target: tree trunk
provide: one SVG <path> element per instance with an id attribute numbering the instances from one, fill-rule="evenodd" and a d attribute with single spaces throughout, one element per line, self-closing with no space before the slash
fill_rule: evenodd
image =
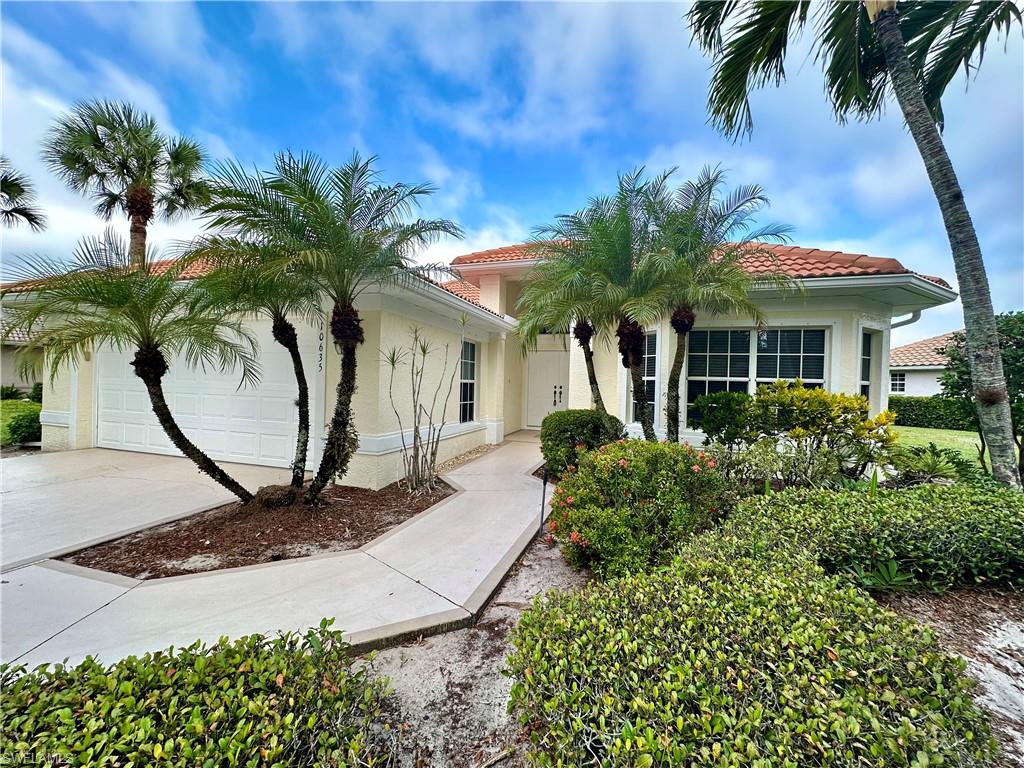
<path id="1" fill-rule="evenodd" d="M 686 352 L 687 338 L 687 333 L 677 333 L 677 344 L 668 379 L 668 387 L 666 411 L 667 425 L 667 441 L 671 443 L 679 442 L 680 420 L 680 379 Z"/>
<path id="2" fill-rule="evenodd" d="M 593 327 L 586 319 L 580 319 L 573 328 L 573 334 L 583 352 L 594 409 L 607 416 L 608 414 L 600 392 L 594 365 L 594 358 L 591 343 L 594 333 Z"/>
<path id="3" fill-rule="evenodd" d="M 291 358 L 298 391 L 297 401 L 298 413 L 298 431 L 292 467 L 291 485 L 296 488 L 301 488 L 304 482 L 306 458 L 310 431 L 309 390 L 298 345 L 297 335 L 293 324 L 280 314 L 273 317 L 273 335 L 276 341 L 287 349 Z"/>
<path id="4" fill-rule="evenodd" d="M 140 266 L 145 263 L 146 254 L 147 228 L 154 215 L 154 195 L 152 189 L 145 186 L 132 186 L 127 190 L 126 199 L 126 210 L 130 224 L 130 235 L 129 252 L 132 263 Z"/>
<path id="5" fill-rule="evenodd" d="M 251 493 L 229 475 L 215 462 L 185 436 L 176 422 L 167 404 L 162 388 L 161 380 L 167 369 L 166 361 L 158 348 L 138 349 L 132 364 L 137 374 L 146 386 L 154 413 L 164 431 L 174 446 L 195 464 L 199 469 L 236 496 L 244 503 L 249 501 L 254 497 Z"/>
<path id="6" fill-rule="evenodd" d="M 307 490 L 305 497 L 306 503 L 314 502 L 327 484 L 337 476 L 346 472 L 350 459 L 358 444 L 358 439 L 352 419 L 351 402 L 356 386 L 356 349 L 363 339 L 360 319 L 355 308 L 350 306 L 342 308 L 335 304 L 331 324 L 332 336 L 341 348 L 341 371 L 337 387 L 335 407 L 325 443 L 323 456 L 317 473 Z"/>
<path id="7" fill-rule="evenodd" d="M 956 270 L 963 309 L 967 350 L 978 417 L 988 447 L 993 476 L 998 482 L 1019 488 L 1021 484 L 1014 447 L 1009 404 L 989 286 L 977 236 L 956 175 L 934 121 L 925 103 L 920 84 L 908 60 L 896 9 L 882 10 L 874 20 L 874 28 L 881 43 L 896 96 L 908 126 L 921 155 L 941 211 Z"/>
<path id="8" fill-rule="evenodd" d="M 138 215 L 130 217 L 130 230 L 129 253 L 132 264 L 141 266 L 145 264 L 145 259 L 147 239 L 147 226 Z"/>
<path id="9" fill-rule="evenodd" d="M 647 399 L 645 383 L 643 376 L 643 363 L 642 358 L 638 364 L 631 364 L 629 368 L 632 382 L 633 394 L 640 416 L 640 422 L 644 436 L 647 441 L 656 442 L 657 438 L 654 429 L 654 409 Z"/>
<path id="10" fill-rule="evenodd" d="M 654 442 L 656 438 L 653 423 L 653 411 L 647 399 L 646 388 L 643 377 L 644 351 L 646 340 L 643 328 L 635 321 L 625 318 L 621 318 L 616 331 L 619 352 L 623 366 L 629 370 L 632 384 L 632 398 L 636 405 L 640 416 L 639 420 L 646 440 Z M 631 419 L 631 414 L 627 413 L 627 421 Z"/>

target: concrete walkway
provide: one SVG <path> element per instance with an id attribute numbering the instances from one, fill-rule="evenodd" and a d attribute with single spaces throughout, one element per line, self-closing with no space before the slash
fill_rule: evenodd
<path id="1" fill-rule="evenodd" d="M 496 450 L 444 476 L 459 492 L 358 550 L 194 575 L 139 581 L 51 560 L 31 564 L 3 574 L 0 658 L 29 666 L 68 659 L 73 664 L 92 654 L 107 663 L 133 654 L 230 636 L 306 629 L 331 616 L 353 645 L 371 645 L 387 640 L 444 630 L 471 622 L 540 526 L 541 483 L 530 473 L 542 462 L 536 433 L 514 433 Z"/>

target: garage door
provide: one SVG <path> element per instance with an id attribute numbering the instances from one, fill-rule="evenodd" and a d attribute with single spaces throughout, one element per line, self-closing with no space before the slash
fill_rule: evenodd
<path id="1" fill-rule="evenodd" d="M 239 388 L 240 371 L 222 374 L 215 370 L 190 369 L 181 358 L 170 361 L 170 368 L 162 383 L 169 407 L 186 435 L 210 456 L 218 460 L 274 466 L 290 466 L 297 432 L 297 391 L 290 355 L 272 339 L 269 321 L 254 321 L 251 327 L 260 344 L 261 377 L 258 385 Z M 130 365 L 132 353 L 103 350 L 97 354 L 97 446 L 107 448 L 178 455 L 153 414 L 145 387 Z M 323 400 L 320 391 L 323 355 L 322 330 L 301 326 L 297 332 L 310 390 L 312 433 L 318 435 L 317 425 L 324 420 L 315 405 Z M 311 451 L 306 464 L 311 467 L 317 459 L 312 448 L 319 441 L 311 439 Z"/>

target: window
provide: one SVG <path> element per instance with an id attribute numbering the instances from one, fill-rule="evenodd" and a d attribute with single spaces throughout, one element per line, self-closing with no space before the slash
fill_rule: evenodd
<path id="1" fill-rule="evenodd" d="M 651 412 L 656 413 L 655 409 L 657 400 L 657 385 L 656 381 L 657 367 L 657 333 L 646 333 L 645 338 L 643 365 L 643 377 L 647 398 L 647 407 Z M 640 412 L 634 399 L 632 410 L 632 419 L 635 423 L 640 421 Z"/>
<path id="2" fill-rule="evenodd" d="M 756 379 L 758 383 L 768 383 L 778 380 L 788 380 L 801 379 L 807 388 L 819 388 L 824 386 L 825 353 L 825 331 L 820 329 L 757 330 L 756 358 Z"/>
<path id="3" fill-rule="evenodd" d="M 890 391 L 894 393 L 902 393 L 906 391 L 906 372 L 890 372 Z"/>
<path id="4" fill-rule="evenodd" d="M 464 341 L 462 347 L 459 399 L 460 422 L 464 423 L 473 421 L 475 416 L 477 355 L 477 344 Z"/>
<path id="5" fill-rule="evenodd" d="M 862 341 L 860 375 L 860 394 L 866 398 L 870 398 L 871 385 L 872 351 L 873 334 L 866 332 L 862 332 Z"/>
<path id="6" fill-rule="evenodd" d="M 701 414 L 692 406 L 699 396 L 725 391 L 745 392 L 749 389 L 750 330 L 713 330 L 709 331 L 691 331 L 688 340 L 686 399 L 687 425 L 700 425 Z"/>

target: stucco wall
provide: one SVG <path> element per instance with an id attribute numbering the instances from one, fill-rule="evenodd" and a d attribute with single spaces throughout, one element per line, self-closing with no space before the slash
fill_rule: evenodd
<path id="1" fill-rule="evenodd" d="M 905 374 L 906 389 L 902 392 L 891 392 L 891 394 L 914 396 L 928 396 L 940 394 L 942 390 L 939 378 L 942 370 L 929 370 L 897 369 Z"/>
<path id="2" fill-rule="evenodd" d="M 0 348 L 0 383 L 4 386 L 16 386 L 26 391 L 31 389 L 36 380 L 34 377 L 25 378 L 20 375 L 16 358 L 19 347 L 4 343 Z"/>

